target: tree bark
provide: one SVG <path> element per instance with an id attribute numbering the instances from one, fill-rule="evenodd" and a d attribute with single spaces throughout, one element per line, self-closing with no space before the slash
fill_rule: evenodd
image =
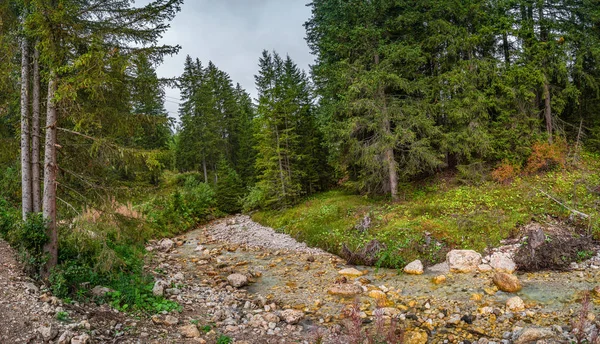
<path id="1" fill-rule="evenodd" d="M 25 221 L 28 214 L 32 212 L 32 194 L 31 189 L 32 185 L 31 178 L 31 162 L 30 147 L 29 102 L 30 75 L 29 54 L 29 43 L 27 38 L 23 36 L 21 47 L 22 58 L 21 65 L 21 97 L 20 101 L 21 109 L 21 136 L 20 145 L 21 151 L 20 155 L 21 163 L 22 203 L 22 217 Z"/>
<path id="2" fill-rule="evenodd" d="M 48 253 L 48 260 L 42 272 L 44 278 L 48 277 L 52 269 L 57 263 L 58 238 L 56 216 L 57 218 L 56 203 L 57 197 L 56 193 L 57 185 L 56 181 L 57 175 L 57 158 L 56 154 L 57 138 L 57 110 L 54 98 L 57 87 L 57 77 L 52 73 L 48 85 L 47 117 L 45 142 L 44 177 L 43 216 L 47 224 L 47 234 L 49 239 L 44 248 L 44 252 Z"/>
<path id="3" fill-rule="evenodd" d="M 387 110 L 386 97 L 384 89 L 380 82 L 377 92 L 381 105 L 381 110 L 383 119 L 382 124 L 385 148 L 384 155 L 387 166 L 390 188 L 390 194 L 393 201 L 397 201 L 398 199 L 397 189 L 398 185 L 398 178 L 395 158 L 394 154 L 393 141 L 390 146 L 389 139 L 390 141 L 392 136 L 391 129 L 391 122 L 388 115 Z M 374 58 L 375 65 L 378 66 L 380 61 L 379 53 L 376 52 Z"/>
<path id="4" fill-rule="evenodd" d="M 40 192 L 40 115 L 41 103 L 40 99 L 41 95 L 40 88 L 40 76 L 39 55 L 39 51 L 36 46 L 34 49 L 33 72 L 32 117 L 32 128 L 31 139 L 32 151 L 31 162 L 32 184 L 32 208 L 33 212 L 38 213 L 42 211 Z"/>
<path id="5" fill-rule="evenodd" d="M 551 109 L 551 100 L 550 95 L 549 84 L 547 80 L 545 80 L 543 85 L 544 89 L 544 114 L 549 143 L 552 144 L 553 142 L 553 127 Z"/>

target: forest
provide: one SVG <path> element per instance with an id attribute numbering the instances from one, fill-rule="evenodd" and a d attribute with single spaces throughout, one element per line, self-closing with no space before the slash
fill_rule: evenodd
<path id="1" fill-rule="evenodd" d="M 128 0 L 13 0 L 0 2 L 0 236 L 17 251 L 27 274 L 61 298 L 85 300 L 91 287 L 101 284 L 115 289 L 101 300 L 122 311 L 156 312 L 178 310 L 179 303 L 153 294 L 154 279 L 143 269 L 149 241 L 177 236 L 215 220 L 240 213 L 251 215 L 254 220 L 358 264 L 400 268 L 417 258 L 433 266 L 452 248 L 483 250 L 515 235 L 517 227 L 546 218 L 568 221 L 595 241 L 600 233 L 600 4 L 594 0 L 372 0 L 314 0 L 307 5 L 312 13 L 305 23 L 306 42 L 315 60 L 308 71 L 298 67 L 293 57 L 265 46 L 261 55 L 244 57 L 256 61 L 256 99 L 215 62 L 187 55 L 181 76 L 159 77 L 155 69 L 182 49 L 159 43 L 185 0 L 154 0 L 141 7 Z M 177 88 L 181 95 L 177 120 L 165 110 L 165 88 Z M 428 247 L 430 238 L 440 245 Z"/>

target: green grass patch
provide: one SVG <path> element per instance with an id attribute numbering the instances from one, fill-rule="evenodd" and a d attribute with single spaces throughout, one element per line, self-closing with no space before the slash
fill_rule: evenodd
<path id="1" fill-rule="evenodd" d="M 570 211 L 545 195 L 544 191 L 569 207 L 590 215 L 592 220 L 581 221 L 579 225 L 588 229 L 599 237 L 600 195 L 590 191 L 590 187 L 598 187 L 600 183 L 600 155 L 585 154 L 578 167 L 544 174 L 518 177 L 509 186 L 487 181 L 477 186 L 461 185 L 458 180 L 434 179 L 418 185 L 407 185 L 401 190 L 404 200 L 398 203 L 391 203 L 384 200 L 371 200 L 363 196 L 351 194 L 341 191 L 330 191 L 309 198 L 295 207 L 278 211 L 259 211 L 252 216 L 255 221 L 289 234 L 311 246 L 315 246 L 340 255 L 343 243 L 355 251 L 375 239 L 385 244 L 387 248 L 379 254 L 379 265 L 398 268 L 414 259 L 421 259 L 430 264 L 443 260 L 446 251 L 453 248 L 472 249 L 480 251 L 487 247 L 499 245 L 501 240 L 514 236 L 519 226 L 535 221 L 545 222 L 547 216 L 563 219 L 569 218 Z M 362 232 L 354 228 L 366 214 L 373 220 L 369 230 Z"/>

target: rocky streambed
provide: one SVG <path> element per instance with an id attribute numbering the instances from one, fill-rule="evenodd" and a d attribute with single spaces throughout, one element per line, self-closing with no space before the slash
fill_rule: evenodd
<path id="1" fill-rule="evenodd" d="M 340 343 L 350 342 L 345 327 L 350 309 L 356 309 L 366 329 L 374 322 L 396 322 L 404 331 L 404 340 L 408 343 L 485 343 L 570 342 L 587 336 L 591 340 L 596 330 L 597 300 L 593 294 L 585 312 L 579 312 L 586 294 L 600 284 L 600 257 L 595 257 L 571 271 L 517 274 L 518 292 L 502 286 L 502 280 L 514 278 L 510 257 L 514 245 L 496 249 L 483 258 L 471 251 L 458 251 L 444 263 L 421 271 L 418 262 L 411 264 L 408 274 L 389 269 L 345 265 L 344 259 L 297 242 L 288 236 L 259 225 L 246 216 L 236 216 L 214 222 L 180 237 L 155 243 L 146 249 L 155 253 L 148 267 L 159 278 L 155 290 L 185 305 L 182 314 L 155 316 L 154 325 L 165 327 L 161 333 L 143 333 L 148 340 L 156 340 L 161 336 L 180 342 L 212 342 L 221 332 L 241 343 L 311 343 L 321 336 L 325 342 Z M 498 276 L 499 271 L 509 272 Z"/>

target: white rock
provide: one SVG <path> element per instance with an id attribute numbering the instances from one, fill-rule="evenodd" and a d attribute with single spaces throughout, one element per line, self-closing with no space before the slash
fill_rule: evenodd
<path id="1" fill-rule="evenodd" d="M 354 268 L 346 268 L 339 271 L 338 270 L 338 274 L 350 277 L 358 277 L 363 275 L 363 272 L 360 271 Z"/>
<path id="2" fill-rule="evenodd" d="M 40 326 L 37 330 L 41 335 L 43 339 L 47 342 L 55 338 L 58 334 L 58 330 L 52 325 L 48 325 L 50 326 Z"/>
<path id="3" fill-rule="evenodd" d="M 510 254 L 501 252 L 496 252 L 491 255 L 490 260 L 490 265 L 494 270 L 509 273 L 513 273 L 516 269 L 516 265 L 512 258 L 511 258 Z"/>
<path id="4" fill-rule="evenodd" d="M 242 287 L 248 284 L 248 278 L 244 275 L 237 273 L 236 273 L 229 275 L 227 278 L 227 280 L 232 287 L 238 288 Z"/>
<path id="5" fill-rule="evenodd" d="M 506 306 L 507 310 L 514 312 L 517 311 L 521 311 L 525 309 L 525 305 L 523 301 L 520 297 L 516 296 L 509 298 L 506 302 Z"/>
<path id="6" fill-rule="evenodd" d="M 423 274 L 423 265 L 421 261 L 419 260 L 415 260 L 404 267 L 404 272 L 408 274 L 418 275 Z"/>
<path id="7" fill-rule="evenodd" d="M 166 282 L 162 280 L 157 280 L 155 283 L 152 291 L 154 296 L 164 296 L 164 291 L 166 284 Z"/>
<path id="8" fill-rule="evenodd" d="M 159 242 L 159 247 L 161 251 L 167 252 L 171 250 L 175 245 L 175 243 L 171 240 L 167 238 L 163 239 Z"/>
<path id="9" fill-rule="evenodd" d="M 475 271 L 481 263 L 482 255 L 472 250 L 453 250 L 448 252 L 446 258 L 449 268 L 451 272 L 463 272 L 463 273 Z"/>
<path id="10" fill-rule="evenodd" d="M 480 264 L 479 266 L 478 264 L 477 270 L 481 272 L 488 272 L 493 270 L 492 266 L 491 266 L 488 264 Z"/>

